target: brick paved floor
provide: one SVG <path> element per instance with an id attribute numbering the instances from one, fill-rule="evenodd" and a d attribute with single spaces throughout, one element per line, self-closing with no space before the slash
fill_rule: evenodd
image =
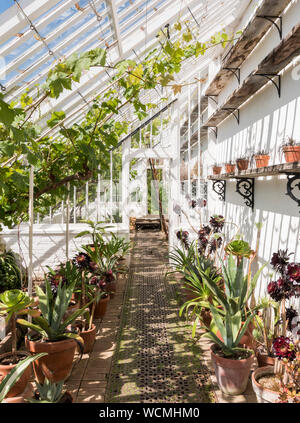
<path id="1" fill-rule="evenodd" d="M 97 331 L 96 341 L 92 353 L 83 355 L 81 362 L 75 363 L 72 373 L 66 384 L 67 389 L 72 393 L 76 402 L 108 402 L 121 403 L 140 402 L 144 403 L 157 402 L 182 403 L 221 402 L 234 403 L 257 402 L 249 380 L 248 388 L 244 395 L 230 397 L 225 395 L 218 389 L 211 362 L 209 349 L 212 342 L 204 338 L 195 342 L 191 337 L 191 326 L 178 317 L 180 295 L 180 288 L 177 281 L 166 281 L 164 275 L 167 269 L 167 256 L 168 248 L 163 238 L 163 234 L 158 232 L 137 232 L 131 235 L 135 245 L 131 253 L 129 274 L 119 281 L 116 295 L 109 303 L 107 313 L 103 321 L 96 321 Z"/>

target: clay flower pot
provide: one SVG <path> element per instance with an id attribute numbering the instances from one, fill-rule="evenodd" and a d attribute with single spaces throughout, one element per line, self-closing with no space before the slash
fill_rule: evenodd
<path id="1" fill-rule="evenodd" d="M 263 367 L 260 367 L 255 370 L 252 374 L 252 386 L 257 398 L 257 402 L 260 403 L 276 403 L 279 397 L 279 392 L 274 391 L 264 387 L 259 383 L 259 378 L 266 375 L 270 375 L 274 374 L 274 367 L 272 366 L 267 366 Z"/>
<path id="2" fill-rule="evenodd" d="M 19 397 L 25 390 L 31 377 L 32 373 L 32 367 L 33 366 L 29 365 L 20 378 L 10 390 L 5 398 Z M 16 365 L 17 364 L 6 365 L 0 364 L 0 382 L 3 380 L 6 375 L 10 373 L 10 372 Z M 26 351 L 18 351 L 16 354 L 19 356 L 30 356 L 30 354 Z M 13 354 L 10 352 L 6 353 L 5 353 L 0 356 L 0 360 L 9 357 Z"/>
<path id="3" fill-rule="evenodd" d="M 72 368 L 74 356 L 77 344 L 74 339 L 69 339 L 53 342 L 32 341 L 25 337 L 25 344 L 28 350 L 33 354 L 44 352 L 48 353 L 48 355 L 41 358 L 37 361 L 33 363 L 33 367 L 35 376 L 39 383 L 43 383 L 45 376 L 52 382 L 58 382 L 66 379 L 70 376 Z"/>
<path id="4" fill-rule="evenodd" d="M 105 315 L 107 310 L 107 306 L 110 299 L 109 295 L 105 298 L 101 298 L 95 307 L 94 318 L 97 319 L 103 319 Z"/>
<path id="5" fill-rule="evenodd" d="M 258 367 L 274 366 L 275 364 L 275 358 L 273 357 L 268 356 L 270 355 L 259 353 L 261 352 L 257 352 L 256 357 L 257 357 Z"/>
<path id="6" fill-rule="evenodd" d="M 220 175 L 222 170 L 222 167 L 220 166 L 213 166 L 213 174 L 216 175 Z"/>
<path id="7" fill-rule="evenodd" d="M 282 150 L 285 156 L 285 159 L 287 163 L 299 162 L 300 160 L 300 146 L 298 145 L 292 145 L 290 146 L 286 146 L 282 147 Z"/>
<path id="8" fill-rule="evenodd" d="M 249 159 L 239 159 L 237 160 L 236 161 L 237 167 L 239 171 L 247 170 L 249 165 Z"/>
<path id="9" fill-rule="evenodd" d="M 115 294 L 117 290 L 117 284 L 116 280 L 114 280 L 108 283 L 107 284 L 106 291 L 109 293 L 110 297 L 110 298 L 114 298 Z"/>
<path id="10" fill-rule="evenodd" d="M 255 155 L 256 167 L 259 168 L 260 168 L 268 166 L 270 158 L 270 156 L 268 155 L 257 155 L 256 157 Z"/>
<path id="11" fill-rule="evenodd" d="M 228 395 L 239 395 L 243 393 L 247 389 L 247 385 L 252 365 L 255 357 L 254 352 L 251 351 L 252 353 L 248 358 L 239 360 L 235 359 L 225 358 L 214 353 L 216 345 L 211 345 L 211 359 L 214 367 L 218 385 L 222 392 Z"/>
<path id="12" fill-rule="evenodd" d="M 225 164 L 225 167 L 226 173 L 234 173 L 235 171 L 235 164 Z"/>
<path id="13" fill-rule="evenodd" d="M 80 330 L 80 336 L 84 341 L 84 348 L 83 353 L 87 353 L 91 352 L 95 341 L 97 329 L 95 325 L 93 324 L 92 323 L 92 328 L 89 330 Z"/>

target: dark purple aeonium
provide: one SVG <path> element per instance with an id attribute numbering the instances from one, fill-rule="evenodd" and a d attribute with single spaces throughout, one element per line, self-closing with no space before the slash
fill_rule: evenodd
<path id="1" fill-rule="evenodd" d="M 279 360 L 286 359 L 290 361 L 292 361 L 296 358 L 295 347 L 290 338 L 282 336 L 280 336 L 274 340 L 272 345 L 272 349 L 274 356 L 279 358 Z"/>

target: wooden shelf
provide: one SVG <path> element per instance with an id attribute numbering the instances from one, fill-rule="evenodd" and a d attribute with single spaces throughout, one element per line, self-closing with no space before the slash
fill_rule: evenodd
<path id="1" fill-rule="evenodd" d="M 294 173 L 300 173 L 300 162 L 293 163 L 289 163 L 281 164 L 260 168 L 248 169 L 244 171 L 237 171 L 234 173 L 225 173 L 218 175 L 212 175 L 208 176 L 208 180 L 224 180 L 235 179 L 250 178 L 254 178 L 270 176 L 274 176 L 287 173 L 293 174 Z"/>
<path id="2" fill-rule="evenodd" d="M 290 2 L 290 0 L 265 0 L 260 7 L 256 10 L 255 14 L 243 32 L 241 36 L 234 46 L 232 47 L 224 58 L 221 68 L 208 87 L 205 93 L 207 95 L 214 96 L 218 96 L 223 89 L 232 77 L 232 72 L 223 68 L 238 69 L 261 40 L 273 24 L 270 20 L 269 20 L 260 16 L 271 17 L 279 17 Z"/>
<path id="3" fill-rule="evenodd" d="M 203 127 L 216 127 L 231 114 L 233 110 L 238 110 L 240 106 L 259 90 L 272 78 L 274 84 L 278 84 L 279 95 L 280 93 L 280 76 L 276 76 L 296 57 L 300 54 L 300 23 L 298 23 L 287 36 L 259 65 L 256 70 L 251 73 L 244 81 L 242 85 L 232 93 L 222 106 L 217 109 L 203 125 Z"/>

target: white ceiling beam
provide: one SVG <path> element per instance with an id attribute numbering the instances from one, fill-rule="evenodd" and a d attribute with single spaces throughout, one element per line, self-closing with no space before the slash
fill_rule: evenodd
<path id="1" fill-rule="evenodd" d="M 49 22 L 57 16 L 61 15 L 64 12 L 70 8 L 75 4 L 77 0 L 67 0 L 61 5 L 56 9 L 51 12 L 41 19 L 35 26 L 38 31 L 40 31 L 49 24 Z M 21 37 L 15 37 L 11 42 L 0 48 L 0 55 L 5 56 L 13 51 L 22 45 L 22 44 L 30 39 L 32 35 L 32 30 L 28 29 Z M 83 14 L 84 12 L 80 12 Z"/>
<path id="2" fill-rule="evenodd" d="M 8 90 L 19 82 L 23 82 L 21 81 L 48 61 L 50 56 L 46 54 L 31 66 L 28 68 L 21 74 L 17 76 L 7 83 L 6 86 L 7 90 Z M 88 37 L 82 42 L 71 50 L 71 51 L 64 55 L 64 57 L 68 57 L 75 52 L 81 51 L 86 46 L 91 43 L 98 38 L 102 34 L 99 34 L 99 28 L 97 27 L 95 32 Z M 67 46 L 72 43 L 77 36 L 71 36 L 73 37 L 68 39 L 66 42 L 61 43 L 52 50 L 54 54 L 58 54 L 60 50 L 64 49 Z M 76 31 L 76 35 L 81 35 L 82 27 L 80 30 Z M 46 73 L 47 74 L 51 67 L 50 65 Z M 105 39 L 108 39 L 112 36 L 110 35 Z M 103 42 L 99 40 L 99 45 Z M 97 22 L 95 17 L 93 20 Z"/>
<path id="3" fill-rule="evenodd" d="M 16 4 L 12 6 L 0 15 L 0 37 L 1 43 L 4 43 L 28 26 L 28 23 Z M 19 3 L 22 8 L 31 21 L 36 19 L 58 3 L 58 0 L 19 0 Z"/>
<path id="4" fill-rule="evenodd" d="M 113 23 L 113 25 L 117 42 L 118 42 L 118 45 L 120 60 L 123 56 L 123 52 L 121 36 L 120 31 L 119 23 L 117 14 L 116 9 L 115 2 L 111 0 L 106 0 L 106 1 L 110 8 L 110 16 Z"/>
<path id="5" fill-rule="evenodd" d="M 24 52 L 17 58 L 7 65 L 4 71 L 7 75 L 11 72 L 15 70 L 25 62 L 32 57 L 38 53 L 41 49 L 45 48 L 43 42 L 38 42 Z M 67 21 L 64 22 L 51 33 L 44 39 L 45 43 L 49 44 L 68 29 L 70 26 L 74 25 L 88 15 L 89 11 L 87 10 L 83 12 L 79 11 Z M 75 32 L 71 34 L 68 38 L 64 40 L 66 46 L 73 41 L 77 36 L 81 35 L 81 31 L 88 31 L 95 23 L 95 19 L 88 22 L 83 26 Z"/>

